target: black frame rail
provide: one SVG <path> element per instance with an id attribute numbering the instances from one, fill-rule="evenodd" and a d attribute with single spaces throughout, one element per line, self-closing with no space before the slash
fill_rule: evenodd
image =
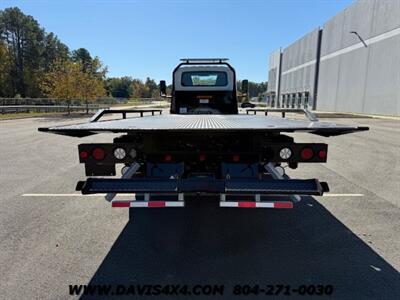
<path id="1" fill-rule="evenodd" d="M 144 117 L 144 113 L 149 113 L 153 116 L 157 113 L 162 114 L 162 110 L 160 109 L 101 109 L 96 112 L 97 113 L 90 118 L 90 123 L 97 122 L 105 115 L 110 114 L 118 114 L 118 113 L 122 114 L 122 119 L 126 119 L 128 113 L 136 113 L 140 114 L 140 117 Z"/>
<path id="2" fill-rule="evenodd" d="M 306 109 L 302 108 L 254 108 L 250 109 L 246 109 L 246 114 L 249 114 L 249 112 L 253 112 L 255 116 L 258 112 L 264 112 L 266 116 L 267 116 L 269 112 L 278 112 L 282 113 L 282 117 L 285 118 L 287 112 L 288 113 L 303 113 L 309 120 L 313 122 L 318 122 L 319 120 L 318 119 L 313 113 Z"/>

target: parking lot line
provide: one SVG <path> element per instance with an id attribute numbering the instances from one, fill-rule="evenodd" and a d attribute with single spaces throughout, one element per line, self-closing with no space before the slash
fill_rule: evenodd
<path id="1" fill-rule="evenodd" d="M 105 196 L 105 194 L 94 194 L 84 195 L 75 193 L 65 194 L 38 194 L 28 193 L 21 196 L 26 197 L 88 197 L 93 196 L 91 197 L 98 196 Z"/>
<path id="2" fill-rule="evenodd" d="M 355 193 L 354 194 L 348 193 L 339 194 L 329 193 L 323 193 L 325 194 L 321 197 L 363 197 L 364 195 L 365 194 L 361 194 Z"/>

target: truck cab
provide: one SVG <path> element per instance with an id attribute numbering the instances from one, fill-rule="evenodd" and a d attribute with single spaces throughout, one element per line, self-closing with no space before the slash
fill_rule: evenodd
<path id="1" fill-rule="evenodd" d="M 181 63 L 173 70 L 171 101 L 171 105 L 170 114 L 238 114 L 238 105 L 236 87 L 236 76 L 235 71 L 231 65 L 227 63 L 227 59 L 181 59 Z M 160 84 L 161 95 L 166 96 L 166 86 L 165 81 L 161 81 Z"/>

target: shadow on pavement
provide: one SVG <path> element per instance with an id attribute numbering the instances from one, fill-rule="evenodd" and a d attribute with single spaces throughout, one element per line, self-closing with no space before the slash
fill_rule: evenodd
<path id="1" fill-rule="evenodd" d="M 400 276 L 398 272 L 314 199 L 309 196 L 292 210 L 244 209 L 219 209 L 216 203 L 189 204 L 185 209 L 141 209 L 133 211 L 133 219 L 125 227 L 91 280 L 89 284 L 194 284 L 225 284 L 225 299 L 241 299 L 231 293 L 235 284 L 259 284 L 263 286 L 270 284 L 282 284 L 296 286 L 303 284 L 333 284 L 334 291 L 330 299 L 400 299 Z M 245 299 L 267 297 L 261 296 L 246 296 Z"/>

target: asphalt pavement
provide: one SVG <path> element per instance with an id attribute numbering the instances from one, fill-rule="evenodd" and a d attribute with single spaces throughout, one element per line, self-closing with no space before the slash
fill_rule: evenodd
<path id="1" fill-rule="evenodd" d="M 53 117 L 0 121 L 0 246 L 0 299 L 69 299 L 69 285 L 102 284 L 189 284 L 217 284 L 225 286 L 224 299 L 266 298 L 266 296 L 232 296 L 232 288 L 238 284 L 261 285 L 332 285 L 334 290 L 329 299 L 400 299 L 400 153 L 400 122 L 396 120 L 362 118 L 328 119 L 323 120 L 370 127 L 370 131 L 329 138 L 325 138 L 303 133 L 294 135 L 297 142 L 325 142 L 329 144 L 328 163 L 300 165 L 298 170 L 288 170 L 289 176 L 303 178 L 318 178 L 329 183 L 331 192 L 322 197 L 306 197 L 291 210 L 245 209 L 220 209 L 212 199 L 200 202 L 192 199 L 185 208 L 127 210 L 123 208 L 113 208 L 100 196 L 81 196 L 74 191 L 76 181 L 84 179 L 84 167 L 78 163 L 77 144 L 85 142 L 111 142 L 114 134 L 101 134 L 80 139 L 38 132 L 36 128 L 41 127 L 82 122 L 87 119 Z M 291 299 L 304 297 L 293 294 Z"/>

